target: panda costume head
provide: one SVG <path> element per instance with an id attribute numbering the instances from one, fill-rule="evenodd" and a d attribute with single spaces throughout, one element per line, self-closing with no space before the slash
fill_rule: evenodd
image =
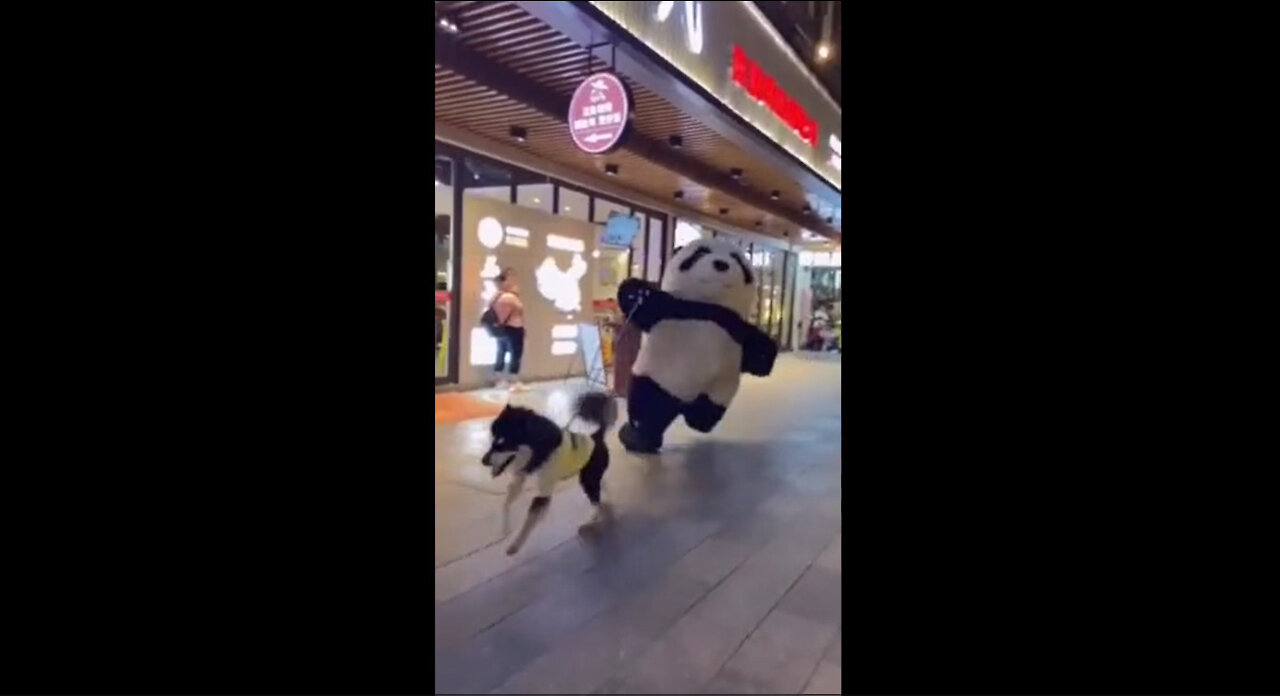
<path id="1" fill-rule="evenodd" d="M 717 304 L 732 310 L 742 317 L 746 317 L 756 296 L 755 277 L 748 258 L 738 246 L 724 240 L 712 238 L 696 240 L 676 250 L 668 265 L 662 280 L 661 289 L 680 299 Z"/>

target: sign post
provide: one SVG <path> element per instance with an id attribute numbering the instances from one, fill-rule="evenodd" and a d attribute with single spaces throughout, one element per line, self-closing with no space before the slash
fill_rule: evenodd
<path id="1" fill-rule="evenodd" d="M 598 324 L 585 322 L 578 325 L 578 338 L 585 369 L 585 377 L 588 385 L 608 391 L 609 387 L 608 375 L 605 365 L 603 344 L 600 330 Z"/>

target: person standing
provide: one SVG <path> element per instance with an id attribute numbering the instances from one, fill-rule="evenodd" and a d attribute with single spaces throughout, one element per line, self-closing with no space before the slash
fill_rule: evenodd
<path id="1" fill-rule="evenodd" d="M 518 295 L 518 287 L 513 269 L 506 267 L 496 279 L 498 287 L 498 294 L 492 305 L 499 324 L 496 336 L 497 352 L 495 368 L 496 385 L 499 389 L 509 387 L 514 391 L 523 391 L 527 388 L 518 379 L 525 342 L 524 306 Z M 510 374 L 510 385 L 504 375 Z"/>

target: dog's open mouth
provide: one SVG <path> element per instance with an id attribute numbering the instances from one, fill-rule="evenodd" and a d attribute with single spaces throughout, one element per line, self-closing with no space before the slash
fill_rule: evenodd
<path id="1" fill-rule="evenodd" d="M 485 465 L 489 467 L 493 478 L 497 478 L 514 459 L 517 454 L 514 452 L 492 452 L 485 457 Z"/>

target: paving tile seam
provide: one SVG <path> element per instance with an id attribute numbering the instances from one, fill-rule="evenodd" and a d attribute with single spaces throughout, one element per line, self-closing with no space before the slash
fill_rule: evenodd
<path id="1" fill-rule="evenodd" d="M 770 498 L 779 494 L 775 493 L 763 495 L 758 501 L 752 498 L 753 502 L 743 501 L 743 505 L 732 518 L 720 521 L 701 535 L 695 536 L 693 542 L 669 564 L 634 585 L 619 589 L 617 595 L 573 625 L 560 635 L 570 634 L 583 629 L 610 612 L 619 609 L 626 600 L 625 597 L 640 594 L 654 587 L 663 575 L 707 541 L 721 533 L 732 522 L 739 522 L 743 518 L 757 512 L 758 507 Z M 697 600 L 689 604 L 691 610 L 718 586 L 729 578 L 749 560 L 776 539 L 770 539 L 752 552 L 748 553 L 715 583 L 699 594 Z M 476 638 L 488 630 L 494 629 L 504 621 L 540 602 L 549 601 L 547 596 L 533 599 L 469 638 L 452 647 L 456 649 L 468 641 Z M 532 656 L 525 662 L 506 673 L 505 678 L 493 689 L 501 689 L 502 685 L 536 662 L 540 658 L 555 647 L 551 647 Z M 779 533 L 788 525 L 794 523 L 806 513 L 797 510 L 785 520 L 780 520 Z M 672 620 L 672 627 L 689 612 Z M 636 658 L 642 658 L 649 650 L 643 650 Z M 621 665 L 611 678 L 626 667 Z M 732 651 L 726 661 L 732 657 Z M 659 638 L 664 633 L 657 633 Z M 605 684 L 610 683 L 607 678 Z M 722 668 L 723 664 L 716 671 Z"/>
<path id="2" fill-rule="evenodd" d="M 721 522 L 703 534 L 695 537 L 693 542 L 671 563 L 659 569 L 653 577 L 647 577 L 634 587 L 618 588 L 629 590 L 633 592 L 642 592 L 650 587 L 656 581 L 661 578 L 661 575 L 693 552 L 712 537 L 719 533 L 725 527 L 725 522 Z M 511 612 L 498 621 L 494 622 L 490 627 L 496 626 L 504 620 L 535 603 L 552 599 L 562 599 L 561 595 L 568 593 L 568 589 L 543 597 L 523 606 L 519 610 Z M 593 613 L 572 631 L 584 626 L 606 612 L 611 610 L 621 602 L 623 598 L 619 597 L 616 601 L 611 602 L 599 611 Z M 656 532 L 653 537 L 645 541 L 651 541 L 658 536 Z M 659 533 L 667 530 L 657 527 Z M 484 631 L 477 631 L 477 636 Z M 589 569 L 580 572 L 587 573 Z"/>
<path id="3" fill-rule="evenodd" d="M 503 577 L 517 568 L 532 564 L 537 564 L 539 572 L 556 572 L 555 568 L 544 568 L 542 562 L 548 556 L 567 544 L 579 542 L 577 535 L 567 538 L 521 563 L 512 566 L 503 570 L 471 588 L 441 603 L 451 602 L 461 597 Z M 652 524 L 647 524 L 633 529 L 632 533 L 637 535 L 630 543 L 634 545 L 647 543 L 665 528 L 663 523 L 656 521 Z M 585 551 L 580 559 L 588 562 L 577 571 L 584 573 L 589 572 L 599 564 L 601 559 L 588 556 Z M 480 551 L 488 547 L 483 547 L 475 551 Z"/>
<path id="4" fill-rule="evenodd" d="M 576 537 L 570 537 L 525 562 L 517 564 L 450 598 L 437 603 L 441 605 L 453 602 L 464 596 L 500 579 L 519 568 L 535 563 L 541 565 L 540 561 L 566 544 L 577 541 Z M 740 522 L 742 517 L 749 515 L 776 491 L 771 492 L 766 489 L 760 489 L 763 494 L 758 500 L 754 495 L 746 501 L 737 501 L 743 504 L 742 509 L 733 513 L 731 518 L 723 522 Z M 628 544 L 635 546 L 651 542 L 665 528 L 665 522 L 656 519 L 650 524 L 644 525 L 644 532 Z M 599 565 L 602 559 L 583 556 L 588 563 L 579 570 L 584 573 L 589 572 Z M 540 568 L 536 570 L 525 568 L 531 572 L 545 573 L 556 572 L 551 568 Z M 488 547 L 481 547 L 463 557 L 472 556 Z M 805 466 L 805 472 L 818 464 L 811 463 Z M 436 567 L 438 571 L 452 563 Z M 755 483 L 765 483 L 764 476 Z M 809 495 L 803 491 L 796 491 L 801 494 Z M 801 472 L 796 472 L 795 476 L 801 476 Z"/>
<path id="5" fill-rule="evenodd" d="M 768 549 L 789 527 L 802 523 L 804 517 L 812 516 L 803 511 L 794 511 L 778 521 L 776 534 L 747 553 L 728 571 L 703 592 L 691 603 L 685 613 L 675 619 L 660 632 L 646 649 L 637 654 L 631 663 L 621 666 L 592 693 L 603 693 L 612 686 L 618 683 L 619 677 L 626 679 L 628 668 L 644 659 L 654 648 L 653 644 L 692 613 L 699 604 L 729 580 L 745 565 Z M 699 688 L 701 694 L 721 674 L 725 666 L 782 600 L 809 567 L 807 565 L 796 577 L 788 587 L 752 627 L 746 631 L 742 639 L 730 650 L 711 675 Z M 713 624 L 720 624 L 715 619 L 708 617 L 703 618 Z M 724 627 L 729 630 L 735 627 Z"/>
<path id="6" fill-rule="evenodd" d="M 752 550 L 744 549 L 745 553 L 715 580 L 710 582 L 690 576 L 695 585 L 701 588 L 688 603 L 684 611 L 649 633 L 641 634 L 649 643 L 653 643 L 673 627 L 694 607 L 725 582 L 761 549 L 768 545 L 767 541 Z M 590 624 L 614 612 L 622 612 L 631 609 L 631 603 L 646 592 L 654 589 L 661 580 L 664 573 L 670 572 L 708 543 L 717 540 L 727 523 L 700 541 L 666 568 L 652 581 L 637 589 L 630 599 L 620 600 L 585 622 L 578 630 L 589 629 Z M 647 646 L 635 654 L 631 661 L 624 661 L 615 666 L 607 676 L 603 678 L 592 693 L 597 693 L 614 681 L 635 660 L 641 659 L 649 651 Z M 778 521 L 780 529 L 801 515 L 802 511 L 794 511 Z M 507 683 L 519 675 L 522 670 L 515 673 L 490 693 L 496 693 Z M 755 509 L 743 511 L 742 516 L 752 514 Z M 765 497 L 766 501 L 780 492 Z M 524 666 L 530 667 L 537 659 Z M 726 520 L 726 522 L 741 520 Z"/>
<path id="7" fill-rule="evenodd" d="M 769 608 L 755 625 L 748 631 L 746 636 L 739 642 L 724 661 L 717 668 L 715 673 L 705 682 L 699 686 L 698 693 L 706 693 L 707 688 L 724 674 L 724 670 L 734 657 L 774 612 L 779 610 L 780 605 L 784 602 L 788 595 L 801 581 L 810 568 L 814 567 L 811 561 L 800 572 L 787 588 Z M 825 649 L 834 642 L 834 637 L 819 655 L 811 672 L 802 683 L 800 688 L 802 692 L 825 657 Z"/>

